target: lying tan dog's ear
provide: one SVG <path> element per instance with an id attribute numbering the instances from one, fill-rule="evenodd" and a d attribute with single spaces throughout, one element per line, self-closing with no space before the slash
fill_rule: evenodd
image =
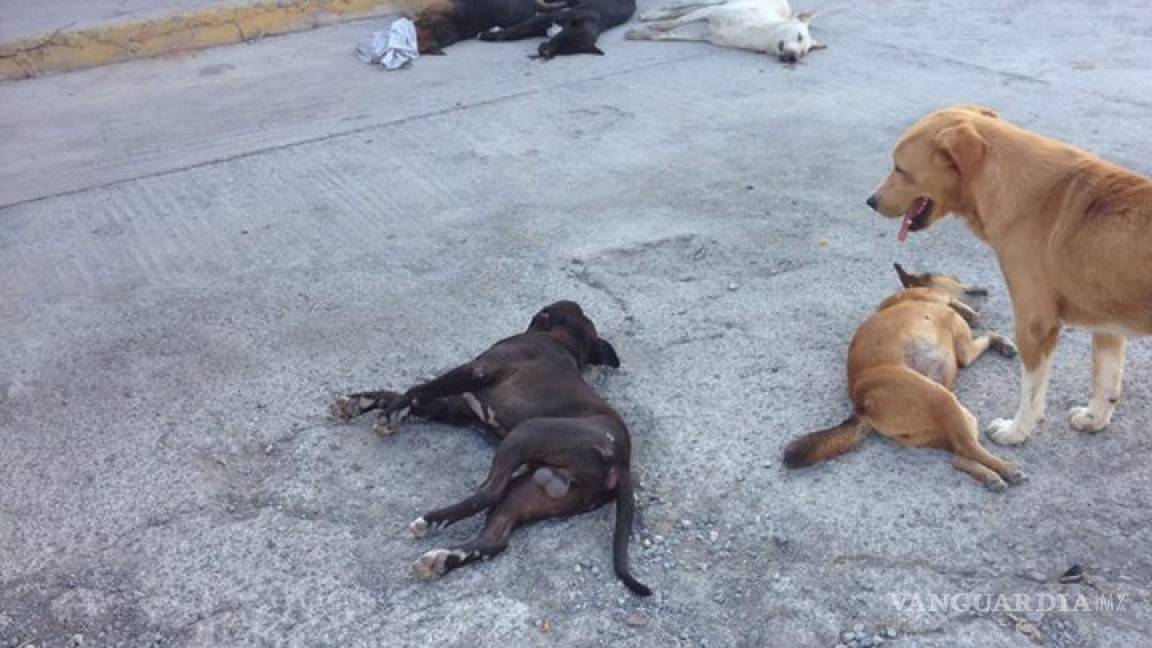
<path id="1" fill-rule="evenodd" d="M 970 176 L 978 171 L 984 160 L 986 149 L 986 142 L 971 123 L 962 123 L 942 129 L 933 140 L 937 150 L 946 157 L 962 176 Z"/>
<path id="2" fill-rule="evenodd" d="M 929 283 L 924 277 L 912 273 L 908 273 L 900 263 L 893 263 L 894 267 L 899 277 L 902 286 L 906 289 L 924 286 Z"/>
<path id="3" fill-rule="evenodd" d="M 983 116 L 991 118 L 999 118 L 998 113 L 991 109 L 986 107 L 974 104 L 962 104 L 953 106 L 953 108 L 970 112 Z"/>

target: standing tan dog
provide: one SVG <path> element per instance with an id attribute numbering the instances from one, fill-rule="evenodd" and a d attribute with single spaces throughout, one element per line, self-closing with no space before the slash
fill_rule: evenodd
<path id="1" fill-rule="evenodd" d="M 968 366 L 990 347 L 1006 357 L 1015 357 L 1015 349 L 1008 339 L 994 333 L 973 338 L 970 327 L 977 315 L 963 300 L 967 296 L 984 294 L 984 290 L 968 288 L 954 277 L 933 274 L 911 275 L 895 264 L 904 289 L 882 302 L 874 314 L 859 327 L 850 346 L 848 357 L 848 385 L 856 413 L 838 426 L 797 438 L 785 449 L 784 464 L 792 469 L 808 466 L 856 449 L 872 429 L 907 447 L 928 447 L 952 452 L 954 468 L 964 471 L 993 491 L 1005 491 L 1006 482 L 1019 483 L 1025 476 L 1015 465 L 990 454 L 980 443 L 978 421 L 952 394 L 958 369 Z"/>
<path id="2" fill-rule="evenodd" d="M 1027 440 L 1044 415 L 1051 358 L 1063 323 L 1079 326 L 1093 332 L 1093 387 L 1089 405 L 1071 410 L 1071 426 L 1082 431 L 1099 431 L 1109 424 L 1121 393 L 1126 336 L 1152 334 L 1152 179 L 1102 160 L 1086 151 L 1023 129 L 998 118 L 992 110 L 971 106 L 955 106 L 929 114 L 909 129 L 894 148 L 894 170 L 867 203 L 886 217 L 902 217 L 900 237 L 926 228 L 953 212 L 995 250 L 1013 301 L 1017 342 L 1023 365 L 1020 403 L 1014 419 L 993 421 L 987 433 L 997 443 L 1016 444 Z"/>

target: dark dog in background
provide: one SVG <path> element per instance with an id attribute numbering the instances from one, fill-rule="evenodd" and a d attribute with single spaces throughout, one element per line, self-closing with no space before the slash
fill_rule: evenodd
<path id="1" fill-rule="evenodd" d="M 544 12 L 508 28 L 490 29 L 479 35 L 480 40 L 493 41 L 519 40 L 534 37 L 544 37 L 548 39 L 538 47 L 538 57 L 547 60 L 559 55 L 586 54 L 604 55 L 597 45 L 598 36 L 604 31 L 626 22 L 634 15 L 636 8 L 635 0 L 562 0 L 558 2 L 536 0 L 538 7 Z"/>
<path id="2" fill-rule="evenodd" d="M 588 365 L 620 366 L 614 347 L 598 336 L 595 326 L 577 303 L 561 300 L 535 314 L 526 332 L 498 342 L 473 360 L 401 394 L 388 391 L 357 393 L 338 400 L 332 406 L 333 415 L 345 420 L 371 410 L 380 410 L 376 429 L 384 434 L 409 415 L 452 424 L 483 424 L 502 438 L 487 478 L 473 495 L 452 506 L 427 512 L 408 527 L 417 538 L 488 509 L 484 528 L 476 538 L 455 547 L 428 551 L 411 565 L 415 576 L 435 579 L 458 567 L 502 553 L 514 528 L 527 522 L 591 511 L 613 500 L 617 505 L 613 551 L 615 574 L 633 592 L 646 597 L 652 591 L 633 577 L 628 568 L 628 546 L 635 506 L 630 464 L 630 434 L 621 416 L 584 381 L 580 371 Z"/>
<path id="3" fill-rule="evenodd" d="M 417 12 L 414 21 L 417 33 L 417 44 L 420 54 L 443 54 L 442 48 L 463 40 L 470 39 L 494 27 L 510 27 L 532 18 L 537 13 L 537 0 L 435 0 Z"/>

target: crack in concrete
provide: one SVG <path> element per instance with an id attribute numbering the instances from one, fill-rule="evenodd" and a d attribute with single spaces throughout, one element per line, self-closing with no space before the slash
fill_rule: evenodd
<path id="1" fill-rule="evenodd" d="M 0 213 L 12 208 L 27 206 L 56 198 L 65 197 L 115 187 L 133 182 L 158 178 L 295 148 L 360 135 L 368 132 L 402 126 L 428 119 L 501 104 L 509 101 L 553 92 L 564 87 L 621 76 L 691 60 L 702 59 L 717 56 L 716 52 L 671 58 L 665 60 L 620 69 L 614 72 L 569 79 L 562 82 L 480 100 L 470 103 L 460 103 L 449 107 L 383 121 L 355 128 L 273 145 L 153 172 L 29 198 L 22 199 L 0 205 Z"/>

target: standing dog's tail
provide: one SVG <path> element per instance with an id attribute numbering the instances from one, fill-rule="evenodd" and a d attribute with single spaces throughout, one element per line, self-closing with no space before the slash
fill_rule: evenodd
<path id="1" fill-rule="evenodd" d="M 783 463 L 789 468 L 800 468 L 809 466 L 849 452 L 857 448 L 869 432 L 869 426 L 854 415 L 836 426 L 808 434 L 793 440 L 785 449 Z"/>
<path id="2" fill-rule="evenodd" d="M 632 480 L 629 469 L 623 469 L 620 475 L 616 490 L 616 523 L 613 540 L 613 557 L 615 573 L 620 580 L 634 593 L 641 596 L 648 596 L 652 594 L 651 589 L 637 580 L 629 571 L 628 558 L 628 550 L 634 515 L 635 504 Z"/>

